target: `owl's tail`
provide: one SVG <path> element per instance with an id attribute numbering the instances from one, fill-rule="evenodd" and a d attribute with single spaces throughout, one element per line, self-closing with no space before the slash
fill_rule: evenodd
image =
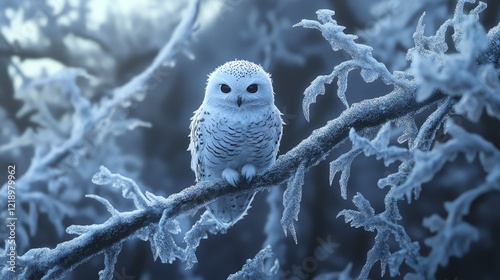
<path id="1" fill-rule="evenodd" d="M 223 196 L 219 198 L 211 204 L 207 206 L 210 213 L 214 218 L 216 220 L 225 227 L 230 227 L 242 218 L 246 214 L 255 195 L 255 193 L 251 194 L 247 194 L 231 195 Z"/>

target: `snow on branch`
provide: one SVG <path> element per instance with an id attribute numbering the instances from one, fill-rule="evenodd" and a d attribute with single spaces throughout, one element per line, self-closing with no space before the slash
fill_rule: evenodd
<path id="1" fill-rule="evenodd" d="M 480 236 L 479 230 L 463 219 L 469 212 L 472 203 L 482 195 L 494 191 L 500 191 L 500 166 L 497 165 L 495 171 L 487 175 L 486 180 L 483 184 L 467 191 L 463 193 L 453 201 L 445 203 L 445 208 L 449 215 L 445 219 L 436 214 L 434 214 L 424 219 L 423 225 L 431 231 L 436 233 L 435 235 L 426 239 L 425 244 L 431 248 L 431 252 L 423 261 L 423 267 L 420 273 L 420 277 L 432 278 L 435 274 L 439 266 L 446 266 L 450 257 L 461 257 L 468 252 L 471 243 L 478 240 Z"/>
<path id="2" fill-rule="evenodd" d="M 396 160 L 401 161 L 405 164 L 412 163 L 412 168 L 402 184 L 393 186 L 386 196 L 385 200 L 386 210 L 376 216 L 369 202 L 359 193 L 352 199 L 358 210 L 342 210 L 338 214 L 345 216 L 345 221 L 350 222 L 352 227 L 363 227 L 368 231 L 378 230 L 373 248 L 368 252 L 367 260 L 360 274 L 361 279 L 367 278 L 374 263 L 380 259 L 383 277 L 385 266 L 389 266 L 392 278 L 399 273 L 399 267 L 403 261 L 413 268 L 418 275 L 416 279 L 433 277 L 439 265 L 446 265 L 450 256 L 461 256 L 468 251 L 470 243 L 478 239 L 478 230 L 461 219 L 468 213 L 471 202 L 481 195 L 490 191 L 499 190 L 500 168 L 500 151 L 492 144 L 478 135 L 470 133 L 448 120 L 446 127 L 452 139 L 443 144 L 436 144 L 434 148 L 426 152 L 419 149 L 409 150 L 394 146 L 388 147 L 386 142 L 380 145 L 379 141 L 371 140 L 361 137 L 351 130 L 350 137 L 355 146 L 360 146 L 366 155 L 375 155 L 387 164 Z M 434 177 L 436 173 L 440 171 L 446 162 L 456 159 L 458 153 L 463 153 L 470 163 L 478 156 L 485 172 L 489 173 L 484 184 L 461 194 L 453 203 L 446 203 L 445 207 L 449 214 L 446 221 L 437 215 L 424 219 L 424 225 L 437 234 L 433 237 L 427 239 L 425 243 L 433 249 L 428 257 L 420 257 L 418 243 L 413 243 L 405 232 L 403 227 L 395 222 L 401 218 L 395 201 L 401 200 L 405 194 L 410 202 L 411 194 L 420 192 L 421 185 Z M 389 252 L 388 238 L 392 235 L 400 244 L 401 250 L 393 253 Z M 384 125 L 376 139 L 385 132 L 390 125 Z"/>
<path id="3" fill-rule="evenodd" d="M 464 2 L 475 3 L 475 0 L 460 0 L 457 4 L 453 18 L 444 22 L 433 36 L 424 36 L 423 18 L 425 13 L 421 16 L 414 34 L 415 47 L 408 50 L 407 59 L 412 61 L 410 72 L 414 74 L 417 83 L 421 85 L 417 93 L 418 100 L 423 100 L 431 95 L 437 90 L 454 97 L 460 97 L 459 102 L 453 107 L 457 113 L 466 115 L 470 120 L 477 122 L 484 109 L 492 117 L 500 118 L 500 98 L 497 94 L 500 90 L 500 84 L 494 63 L 477 64 L 478 61 L 495 62 L 491 59 L 495 44 L 493 39 L 495 32 L 494 27 L 488 36 L 478 21 L 478 14 L 486 8 L 486 4 L 481 2 L 467 14 L 464 10 Z M 459 54 L 446 54 L 449 47 L 445 40 L 446 31 L 449 27 L 453 28 L 453 39 L 454 47 L 458 50 Z M 484 58 L 490 56 L 490 60 Z"/>
<path id="4" fill-rule="evenodd" d="M 399 144 L 408 141 L 408 149 L 414 153 L 419 153 L 414 150 L 428 151 L 434 142 L 437 130 L 442 127 L 448 116 L 454 110 L 460 114 L 466 114 L 472 121 L 477 121 L 484 108 L 492 116 L 500 118 L 498 95 L 493 93 L 500 90 L 500 83 L 496 72 L 493 68 L 494 57 L 499 55 L 493 42 L 480 45 L 477 41 L 483 42 L 485 34 L 477 22 L 478 14 L 485 8 L 485 4 L 481 2 L 467 14 L 463 11 L 465 2 L 476 3 L 472 0 L 460 0 L 457 4 L 453 18 L 444 22 L 433 36 L 424 36 L 423 15 L 419 21 L 414 35 L 415 47 L 408 51 L 407 58 L 413 61 L 412 67 L 406 77 L 415 76 L 410 82 L 415 90 L 418 102 L 436 94 L 445 94 L 449 95 L 429 117 L 419 129 L 415 123 L 415 112 L 410 112 L 393 123 L 404 127 L 403 133 L 398 139 Z M 354 144 L 351 150 L 331 163 L 330 168 L 330 178 L 331 182 L 337 172 L 342 171 L 340 180 L 341 194 L 345 198 L 347 194 L 346 190 L 352 162 L 359 153 L 360 145 L 355 145 L 356 142 L 363 144 L 363 150 L 367 156 L 374 154 L 378 157 L 387 157 L 383 160 L 387 166 L 395 160 L 402 161 L 398 171 L 379 181 L 379 187 L 389 186 L 393 187 L 398 186 L 406 182 L 413 182 L 407 178 L 413 170 L 414 158 L 402 148 L 396 147 L 385 148 L 375 143 L 370 144 L 368 139 L 363 139 L 352 134 L 351 139 Z M 454 30 L 454 45 L 462 52 L 459 54 L 447 54 L 448 46 L 445 40 L 445 32 L 451 26 Z M 408 188 L 406 194 L 409 201 L 413 192 L 418 198 L 421 182 L 409 188 L 406 184 L 404 189 Z M 386 159 L 390 153 L 399 150 L 399 158 Z M 488 40 L 494 40 L 496 31 L 489 31 Z M 483 57 L 484 65 L 477 64 L 476 60 L 478 56 Z M 429 181 L 435 173 L 427 173 L 425 177 Z M 398 72 L 396 76 L 406 76 Z M 485 52 L 485 45 L 489 46 Z"/>
<path id="5" fill-rule="evenodd" d="M 500 69 L 500 56 L 499 58 L 500 50 L 500 23 L 493 28 L 487 33 L 488 43 L 487 49 L 482 53 L 478 56 L 478 62 L 482 64 L 492 63 L 496 69 Z"/>
<path id="6" fill-rule="evenodd" d="M 401 219 L 400 215 L 394 200 L 388 201 L 386 198 L 386 210 L 379 214 L 375 214 L 375 211 L 367 200 L 358 192 L 353 198 L 353 202 L 359 210 L 343 210 L 339 212 L 337 216 L 344 216 L 346 224 L 348 222 L 354 227 L 364 227 L 365 230 L 370 231 L 376 230 L 377 234 L 375 238 L 375 243 L 368 253 L 366 262 L 362 269 L 359 279 L 367 279 L 370 271 L 376 261 L 380 261 L 381 265 L 381 275 L 383 278 L 387 265 L 390 269 L 390 273 L 392 277 L 396 276 L 399 272 L 399 266 L 404 261 L 414 269 L 418 269 L 418 264 L 421 257 L 419 253 L 420 248 L 417 242 L 412 242 L 405 230 L 403 226 L 396 222 Z M 391 254 L 388 241 L 392 235 L 400 247 L 404 254 Z"/>
<path id="7" fill-rule="evenodd" d="M 309 20 L 303 20 L 294 26 L 300 26 L 306 28 L 312 28 L 320 30 L 323 36 L 330 44 L 334 51 L 343 50 L 353 59 L 343 62 L 336 66 L 331 74 L 318 76 L 304 92 L 303 109 L 305 117 L 309 121 L 309 108 L 311 104 L 316 102 L 316 96 L 325 94 L 325 84 L 330 84 L 334 78 L 338 78 L 338 86 L 337 95 L 345 106 L 349 107 L 345 94 L 347 87 L 347 80 L 350 70 L 361 68 L 361 75 L 365 82 L 370 83 L 381 77 L 385 83 L 404 88 L 408 88 L 409 84 L 403 80 L 396 77 L 388 71 L 384 64 L 377 61 L 372 55 L 372 48 L 366 45 L 356 43 L 357 36 L 343 33 L 345 27 L 338 24 L 333 18 L 335 11 L 323 9 L 317 11 L 317 16 L 319 21 Z"/>
<path id="8" fill-rule="evenodd" d="M 340 188 L 341 192 L 341 196 L 343 199 L 347 199 L 347 185 L 350 175 L 351 168 L 353 161 L 357 156 L 361 154 L 362 150 L 358 148 L 353 147 L 351 150 L 345 153 L 330 163 L 330 186 L 333 182 L 333 179 L 338 172 L 341 172 L 339 183 Z"/>
<path id="9" fill-rule="evenodd" d="M 416 129 L 416 136 L 412 136 L 411 145 L 409 142 L 409 149 L 395 146 L 388 146 L 391 134 L 391 122 L 388 122 L 379 129 L 377 135 L 371 140 L 361 136 L 352 128 L 349 133 L 349 138 L 353 144 L 352 149 L 340 156 L 330 163 L 330 186 L 336 173 L 341 172 L 339 183 L 341 191 L 342 198 L 347 199 L 347 185 L 353 160 L 363 152 L 367 156 L 375 155 L 377 159 L 383 159 L 386 167 L 397 160 L 402 162 L 398 172 L 390 175 L 386 178 L 379 180 L 379 187 L 382 188 L 387 185 L 396 186 L 402 183 L 407 177 L 413 165 L 411 151 L 416 149 L 426 151 L 430 149 L 433 142 L 434 142 L 437 130 L 443 125 L 446 117 L 450 112 L 455 101 L 452 97 L 447 97 L 442 103 L 437 110 L 428 117 L 420 129 Z M 403 121 L 414 123 L 414 119 L 408 120 L 401 120 L 402 118 L 410 119 L 407 115 L 393 122 L 399 124 Z M 408 132 L 403 132 L 403 135 L 409 135 Z M 398 143 L 401 137 L 400 135 Z"/>
<path id="10" fill-rule="evenodd" d="M 246 263 L 240 271 L 234 274 L 229 275 L 228 280 L 249 279 L 275 279 L 277 274 L 279 270 L 279 262 L 277 258 L 273 263 L 273 266 L 269 268 L 266 265 L 266 260 L 274 257 L 271 246 L 268 245 L 264 248 L 252 259 L 248 259 Z"/>
<path id="11" fill-rule="evenodd" d="M 112 184 L 113 187 L 121 189 L 123 197 L 128 199 L 132 199 L 136 208 L 139 209 L 143 209 L 153 204 L 146 197 L 142 192 L 136 183 L 132 180 L 118 174 L 113 174 L 105 167 L 101 165 L 100 171 L 93 176 L 92 182 L 97 185 L 103 185 Z"/>
<path id="12" fill-rule="evenodd" d="M 285 236 L 287 236 L 287 230 L 290 230 L 291 233 L 296 244 L 297 244 L 297 240 L 296 231 L 294 226 L 293 221 L 298 221 L 298 215 L 300 211 L 300 203 L 302 196 L 302 187 L 304 183 L 304 179 L 305 171 L 304 166 L 302 163 L 298 168 L 296 172 L 290 179 L 287 187 L 284 193 L 283 198 L 283 203 L 284 209 L 282 218 L 280 222 L 281 222 Z"/>
<path id="13" fill-rule="evenodd" d="M 45 192 L 33 187 L 37 184 L 48 182 L 52 192 L 60 188 L 53 185 L 61 184 L 58 179 L 62 170 L 54 167 L 59 167 L 82 147 L 93 133 L 100 134 L 109 133 L 109 127 L 103 127 L 107 120 L 116 110 L 131 100 L 141 100 L 149 88 L 148 81 L 154 77 L 156 71 L 173 62 L 180 48 L 190 37 L 195 30 L 195 21 L 198 14 L 199 0 L 192 0 L 186 11 L 186 15 L 175 29 L 169 41 L 160 51 L 149 67 L 122 86 L 112 91 L 111 96 L 105 96 L 96 104 L 91 103 L 78 86 L 77 79 L 81 77 L 92 79 L 85 70 L 68 68 L 52 76 L 29 81 L 20 73 L 27 83 L 20 91 L 16 93 L 16 97 L 25 101 L 18 114 L 25 114 L 35 110 L 34 119 L 44 127 L 49 129 L 41 129 L 35 133 L 29 129 L 19 138 L 27 141 L 11 140 L 14 142 L 0 146 L 0 152 L 22 145 L 33 145 L 34 155 L 28 168 L 24 174 L 16 180 L 16 186 L 20 192 L 33 195 L 48 196 Z M 63 233 L 62 217 L 57 220 L 53 218 L 66 215 L 74 212 L 71 205 L 67 205 L 68 211 L 62 211 L 60 206 L 61 202 L 54 198 L 45 199 L 42 204 L 37 200 L 27 201 L 25 196 L 20 196 L 16 202 L 20 204 L 28 204 L 27 211 L 20 206 L 18 213 L 20 220 L 29 221 L 26 225 L 33 235 L 36 231 L 37 219 L 27 218 L 36 216 L 37 209 L 47 209 L 49 216 L 59 234 Z M 36 88 L 49 86 L 58 88 L 62 95 L 71 101 L 72 108 L 67 110 L 73 112 L 68 119 L 64 118 L 58 123 L 40 99 L 34 101 L 32 91 Z M 20 246 L 27 246 L 30 242 L 24 225 L 17 228 L 19 232 Z M 122 126 L 128 129 L 140 126 L 146 126 L 150 124 L 134 119 L 127 119 Z M 7 182 L 0 188 L 0 206 L 5 207 Z M 49 87 L 47 94 L 54 95 Z M 38 139 L 34 141 L 28 139 Z"/>
<path id="14" fill-rule="evenodd" d="M 441 170 L 446 162 L 455 159 L 458 153 L 463 153 L 468 161 L 472 162 L 478 154 L 483 167 L 486 172 L 500 168 L 500 152 L 495 148 L 493 144 L 485 140 L 478 135 L 470 133 L 449 121 L 446 126 L 449 134 L 454 138 L 443 144 L 436 143 L 435 147 L 430 152 L 425 152 L 418 150 L 413 151 L 413 156 L 414 167 L 404 183 L 390 190 L 389 194 L 398 200 L 406 196 L 409 201 L 412 193 L 419 192 L 422 184 L 432 179 L 439 170 Z"/>
<path id="15" fill-rule="evenodd" d="M 202 214 L 200 218 L 195 224 L 185 235 L 184 239 L 184 243 L 186 243 L 186 268 L 189 269 L 198 262 L 195 253 L 197 247 L 199 246 L 201 239 L 208 239 L 208 233 L 213 234 L 221 233 L 225 233 L 226 229 L 219 223 L 215 220 L 213 218 L 207 210 Z"/>
<path id="16" fill-rule="evenodd" d="M 493 145 L 478 135 L 467 132 L 449 120 L 445 127 L 449 135 L 453 138 L 442 144 L 437 142 L 432 149 L 427 150 L 421 149 L 407 150 L 394 146 L 389 147 L 385 146 L 378 146 L 367 139 L 359 137 L 353 130 L 350 137 L 352 141 L 362 148 L 366 155 L 375 155 L 379 158 L 383 158 L 387 166 L 394 161 L 401 161 L 402 165 L 398 173 L 390 175 L 386 178 L 379 180 L 378 187 L 392 186 L 388 195 L 396 199 L 401 199 L 406 196 L 407 200 L 411 201 L 412 194 L 415 194 L 417 199 L 422 184 L 431 180 L 442 168 L 446 162 L 454 160 L 458 153 L 463 153 L 469 162 L 472 162 L 478 154 L 484 169 L 486 172 L 500 168 L 500 166 L 494 162 L 500 162 L 500 153 Z M 427 121 L 431 124 L 434 119 L 429 117 Z M 425 147 L 430 147 L 425 142 Z M 423 128 L 428 127 L 424 124 Z M 407 171 L 405 175 L 403 171 Z"/>
<path id="17" fill-rule="evenodd" d="M 199 10 L 199 0 L 192 0 L 187 9 L 186 14 L 176 28 L 168 42 L 159 52 L 152 63 L 142 72 L 134 77 L 128 82 L 122 86 L 114 90 L 111 99 L 103 101 L 98 112 L 94 114 L 97 119 L 104 117 L 109 109 L 116 106 L 129 99 L 135 96 L 143 94 L 148 90 L 148 80 L 155 77 L 154 76 L 155 71 L 166 65 L 172 64 L 177 53 L 190 37 L 195 30 L 195 23 Z"/>

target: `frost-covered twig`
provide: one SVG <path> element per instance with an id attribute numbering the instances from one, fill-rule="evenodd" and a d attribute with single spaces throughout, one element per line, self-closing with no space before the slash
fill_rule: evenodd
<path id="1" fill-rule="evenodd" d="M 359 279 L 367 279 L 370 271 L 375 262 L 380 260 L 381 264 L 381 276 L 385 275 L 386 266 L 389 266 L 391 276 L 396 276 L 399 272 L 399 267 L 403 260 L 414 269 L 418 269 L 419 262 L 421 258 L 419 251 L 420 248 L 418 243 L 412 242 L 403 226 L 396 222 L 401 219 L 395 200 L 386 201 L 386 207 L 385 211 L 379 214 L 375 214 L 375 211 L 367 200 L 359 193 L 353 197 L 353 202 L 359 210 L 344 210 L 340 211 L 337 217 L 341 215 L 345 216 L 345 221 L 350 223 L 354 228 L 363 227 L 368 231 L 377 231 L 374 245 L 369 251 L 367 255 L 367 260 L 360 274 Z M 391 254 L 389 249 L 388 240 L 392 235 L 400 247 L 404 254 Z"/>
<path id="2" fill-rule="evenodd" d="M 439 28 L 434 36 L 425 36 L 423 21 L 425 14 L 420 18 L 414 35 L 415 47 L 408 50 L 407 59 L 412 60 L 410 71 L 414 74 L 417 83 L 421 85 L 417 93 L 418 100 L 422 100 L 433 94 L 438 89 L 448 95 L 461 98 L 453 107 L 457 113 L 465 115 L 474 122 L 478 121 L 484 109 L 490 116 L 500 118 L 500 98 L 497 94 L 500 90 L 500 84 L 497 71 L 495 71 L 495 58 L 500 55 L 495 47 L 498 36 L 498 27 L 491 29 L 487 36 L 482 26 L 478 22 L 478 14 L 486 8 L 486 4 L 480 1 L 477 6 L 468 13 L 464 11 L 464 2 L 475 3 L 475 0 L 460 0 L 457 4 L 453 18 L 446 21 Z M 450 48 L 444 39 L 449 26 L 453 28 L 453 40 L 454 46 L 458 51 L 457 55 L 444 53 Z M 489 62 L 493 63 L 477 64 L 478 61 Z"/>
<path id="3" fill-rule="evenodd" d="M 370 10 L 376 21 L 369 22 L 367 27 L 357 32 L 360 37 L 368 44 L 374 48 L 374 55 L 389 67 L 396 69 L 403 69 L 407 67 L 407 61 L 405 60 L 406 50 L 413 47 L 411 37 L 415 30 L 414 19 L 421 15 L 425 11 L 432 12 L 432 19 L 428 24 L 433 29 L 448 17 L 449 1 L 445 0 L 429 0 L 413 1 L 387 0 L 375 3 Z"/>
<path id="4" fill-rule="evenodd" d="M 98 105 L 92 105 L 77 86 L 76 81 L 80 76 L 88 77 L 85 71 L 80 69 L 67 69 L 51 77 L 40 80 L 25 86 L 29 88 L 42 85 L 46 83 L 60 83 L 68 88 L 63 92 L 68 95 L 74 110 L 72 117 L 72 125 L 66 137 L 58 143 L 51 142 L 49 146 L 35 145 L 33 158 L 26 172 L 17 178 L 16 185 L 18 191 L 26 194 L 36 191 L 31 188 L 36 183 L 53 181 L 58 176 L 58 172 L 54 168 L 79 147 L 89 134 L 98 129 L 105 119 L 118 107 L 124 102 L 147 92 L 149 79 L 154 78 L 155 72 L 162 68 L 164 63 L 171 63 L 180 49 L 179 46 L 186 43 L 194 31 L 194 25 L 198 14 L 199 0 L 192 0 L 182 20 L 176 28 L 167 44 L 161 49 L 151 65 L 124 85 L 112 91 L 111 98 L 105 96 Z M 7 184 L 5 183 L 0 190 L 0 206 L 6 204 Z M 27 245 L 28 241 L 23 227 L 18 227 L 22 239 L 20 244 Z M 48 120 L 50 126 L 51 118 L 50 114 L 41 110 L 42 119 Z M 62 228 L 62 219 L 55 222 L 56 227 Z M 21 195 L 16 202 L 20 204 L 25 203 Z M 23 208 L 19 207 L 18 215 L 23 215 Z M 53 123 L 54 130 L 59 131 L 58 127 Z M 6 147 L 11 147 L 14 145 L 7 142 Z M 45 204 L 50 204 L 52 200 L 47 200 Z M 34 228 L 37 223 L 28 225 Z M 28 135 L 32 135 L 31 131 L 27 131 Z M 34 104 L 24 104 L 29 107 Z M 138 125 L 135 120 L 132 125 Z M 34 202 L 29 202 L 31 208 Z M 0 151 L 4 150 L 1 146 Z"/>
<path id="5" fill-rule="evenodd" d="M 112 94 L 112 98 L 108 100 L 104 100 L 98 110 L 92 114 L 97 121 L 105 117 L 108 113 L 110 109 L 135 96 L 136 95 L 144 94 L 149 88 L 147 83 L 149 79 L 154 78 L 154 73 L 160 69 L 163 65 L 167 65 L 173 62 L 175 56 L 181 48 L 178 48 L 184 44 L 185 44 L 195 30 L 195 22 L 197 18 L 199 7 L 199 0 L 192 0 L 187 9 L 186 14 L 174 31 L 169 41 L 159 52 L 152 63 L 142 72 L 133 78 L 128 82 L 122 86 L 114 90 Z"/>
<path id="6" fill-rule="evenodd" d="M 275 259 L 271 268 L 266 267 L 266 260 L 274 257 L 271 246 L 268 245 L 264 248 L 252 259 L 248 259 L 246 263 L 240 271 L 234 274 L 231 274 L 228 278 L 228 280 L 253 279 L 275 279 L 278 272 L 279 266 L 279 260 Z"/>
<path id="7" fill-rule="evenodd" d="M 296 244 L 298 243 L 297 238 L 296 231 L 294 225 L 294 220 L 298 222 L 298 215 L 300 211 L 300 202 L 302 198 L 302 187 L 304 183 L 305 168 L 302 163 L 297 169 L 296 173 L 289 179 L 288 184 L 283 196 L 283 203 L 284 209 L 282 219 L 279 221 L 282 225 L 285 236 L 287 236 L 287 232 L 289 229 L 291 233 Z"/>
<path id="8" fill-rule="evenodd" d="M 187 269 L 191 268 L 194 264 L 198 262 L 195 253 L 196 248 L 198 247 L 201 240 L 208 238 L 208 233 L 212 234 L 216 234 L 220 232 L 225 233 L 226 229 L 221 224 L 214 220 L 210 214 L 207 210 L 186 234 L 183 241 L 187 244 L 186 251 L 186 255 Z"/>
<path id="9" fill-rule="evenodd" d="M 384 82 L 403 89 L 410 89 L 410 84 L 406 81 L 397 77 L 389 72 L 383 63 L 378 62 L 372 55 L 372 48 L 366 45 L 356 43 L 357 36 L 343 33 L 344 27 L 338 24 L 333 18 L 335 11 L 322 9 L 317 11 L 317 16 L 319 21 L 311 20 L 304 20 L 293 26 L 301 26 L 307 28 L 312 28 L 320 30 L 323 36 L 330 44 L 334 51 L 342 50 L 346 52 L 352 59 L 341 63 L 335 67 L 332 73 L 327 75 L 318 76 L 304 92 L 303 109 L 306 119 L 309 120 L 309 108 L 311 104 L 316 102 L 317 96 L 325 93 L 325 84 L 330 84 L 334 78 L 338 78 L 338 87 L 337 94 L 340 99 L 347 108 L 349 107 L 345 94 L 347 87 L 347 80 L 349 72 L 355 69 L 361 69 L 361 77 L 368 83 L 372 82 L 381 77 Z"/>
<path id="10" fill-rule="evenodd" d="M 485 182 L 479 186 L 462 193 L 458 198 L 451 202 L 445 203 L 445 208 L 449 215 L 445 219 L 436 214 L 434 214 L 424 220 L 423 225 L 431 231 L 436 233 L 435 235 L 426 239 L 425 244 L 431 248 L 431 252 L 423 261 L 423 267 L 418 278 L 423 277 L 429 279 L 433 277 L 439 266 L 446 266 L 450 257 L 462 257 L 469 249 L 471 243 L 478 240 L 480 235 L 479 230 L 463 219 L 469 212 L 472 203 L 482 195 L 492 191 L 500 191 L 500 166 L 496 170 L 488 175 Z"/>
<path id="11" fill-rule="evenodd" d="M 419 193 L 422 184 L 431 180 L 435 175 L 444 165 L 448 161 L 455 159 L 458 153 L 463 153 L 470 162 L 479 154 L 484 171 L 499 169 L 500 153 L 490 142 L 486 141 L 478 135 L 467 132 L 458 126 L 454 125 L 451 121 L 447 125 L 448 133 L 454 137 L 445 143 L 436 145 L 431 152 L 422 152 L 418 150 L 412 152 L 413 160 L 415 164 L 404 183 L 393 187 L 388 195 L 390 195 L 397 199 L 402 199 L 405 195 L 410 201 L 412 193 Z"/>

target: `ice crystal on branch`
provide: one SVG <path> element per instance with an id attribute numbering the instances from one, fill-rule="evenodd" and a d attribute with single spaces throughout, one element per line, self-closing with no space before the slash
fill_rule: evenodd
<path id="1" fill-rule="evenodd" d="M 331 74 L 327 75 L 318 76 L 304 92 L 303 107 L 304 114 L 307 120 L 309 120 L 309 108 L 311 104 L 316 102 L 317 96 L 325 94 L 325 84 L 329 84 L 336 78 L 338 78 L 338 87 L 337 94 L 344 105 L 348 108 L 349 106 L 345 95 L 347 88 L 347 79 L 349 72 L 355 69 L 361 69 L 361 75 L 365 82 L 370 83 L 381 77 L 384 83 L 401 86 L 406 86 L 404 82 L 396 79 L 387 69 L 385 65 L 375 60 L 372 55 L 372 48 L 366 45 L 356 43 L 357 36 L 343 33 L 344 27 L 338 24 L 333 18 L 335 12 L 331 10 L 317 10 L 317 16 L 319 21 L 308 20 L 304 20 L 293 26 L 300 26 L 306 28 L 313 28 L 321 31 L 323 36 L 330 44 L 334 51 L 343 50 L 353 59 L 343 62 L 336 66 Z"/>
<path id="2" fill-rule="evenodd" d="M 266 246 L 252 259 L 248 259 L 242 270 L 234 274 L 231 274 L 228 278 L 228 280 L 253 279 L 275 279 L 279 268 L 279 262 L 276 258 L 274 261 L 272 267 L 266 267 L 266 260 L 274 257 L 271 246 Z"/>
<path id="3" fill-rule="evenodd" d="M 287 188 L 284 193 L 283 198 L 283 202 L 284 208 L 283 215 L 280 221 L 284 231 L 286 237 L 287 233 L 287 230 L 290 230 L 296 244 L 298 242 L 296 232 L 294 225 L 294 220 L 298 222 L 298 215 L 300 211 L 300 203 L 302 196 L 302 187 L 304 183 L 305 168 L 303 163 L 301 164 L 295 173 L 295 175 L 289 180 Z"/>
<path id="4" fill-rule="evenodd" d="M 192 268 L 198 261 L 196 257 L 195 252 L 200 243 L 201 239 L 208 239 L 208 233 L 213 234 L 222 233 L 226 233 L 226 228 L 222 227 L 220 223 L 213 219 L 211 215 L 207 209 L 200 218 L 185 235 L 184 239 L 184 243 L 186 243 L 186 263 L 187 269 Z"/>
<path id="5" fill-rule="evenodd" d="M 123 197 L 129 199 L 133 200 L 134 204 L 137 209 L 143 209 L 151 205 L 151 203 L 142 192 L 134 181 L 119 174 L 113 174 L 105 167 L 101 165 L 100 171 L 93 176 L 92 182 L 97 185 L 110 185 L 121 190 Z"/>
<path id="6" fill-rule="evenodd" d="M 420 258 L 418 243 L 412 242 L 403 226 L 398 225 L 397 221 L 402 218 L 400 215 L 395 201 L 386 197 L 386 208 L 384 212 L 376 214 L 369 202 L 359 193 L 353 197 L 353 202 L 359 210 L 343 210 L 339 212 L 338 216 L 343 215 L 347 224 L 348 221 L 354 227 L 363 227 L 368 231 L 377 231 L 374 245 L 369 251 L 367 255 L 367 260 L 361 271 L 359 278 L 364 279 L 368 278 L 372 266 L 379 260 L 381 264 L 381 276 L 384 276 L 386 267 L 389 266 L 391 276 L 396 276 L 399 272 L 399 267 L 403 260 L 414 269 L 418 269 L 418 263 Z M 390 253 L 389 239 L 392 235 L 400 247 L 404 254 Z"/>
<path id="7" fill-rule="evenodd" d="M 478 57 L 485 57 L 480 53 L 484 53 L 488 46 L 488 41 L 485 31 L 478 22 L 478 14 L 486 8 L 486 4 L 481 2 L 467 14 L 463 11 L 465 2 L 476 3 L 472 0 L 467 1 L 458 1 L 453 18 L 443 23 L 434 36 L 424 36 L 425 27 L 422 22 L 425 14 L 420 18 L 414 35 L 415 47 L 408 51 L 407 58 L 412 60 L 411 71 L 415 76 L 417 83 L 421 85 L 417 93 L 417 100 L 423 100 L 430 97 L 437 89 L 450 96 L 461 98 L 454 107 L 457 113 L 465 115 L 471 120 L 477 122 L 484 108 L 491 117 L 498 117 L 500 113 L 500 98 L 497 93 L 500 89 L 500 83 L 492 64 L 477 64 Z M 453 39 L 454 47 L 458 50 L 458 54 L 450 54 L 446 53 L 449 47 L 445 41 L 445 34 L 449 27 L 453 28 Z"/>

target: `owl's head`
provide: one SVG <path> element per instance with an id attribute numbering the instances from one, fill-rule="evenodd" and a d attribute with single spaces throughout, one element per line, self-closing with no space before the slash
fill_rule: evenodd
<path id="1" fill-rule="evenodd" d="M 274 105 L 274 95 L 270 75 L 263 70 L 261 66 L 245 60 L 234 60 L 226 63 L 215 69 L 209 76 L 206 87 L 204 103 L 211 106 L 221 107 L 242 110 L 249 108 L 256 109 L 259 107 Z"/>

